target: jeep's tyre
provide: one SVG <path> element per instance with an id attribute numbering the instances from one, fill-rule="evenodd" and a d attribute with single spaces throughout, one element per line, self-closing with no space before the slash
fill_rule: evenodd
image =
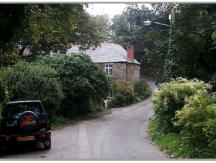
<path id="1" fill-rule="evenodd" d="M 52 149 L 51 148 L 51 138 L 48 138 L 43 141 L 45 151 L 46 150 Z"/>
<path id="2" fill-rule="evenodd" d="M 30 111 L 26 111 L 24 112 L 19 116 L 18 121 L 18 127 L 24 131 L 26 132 L 30 132 L 34 130 L 38 125 L 38 117 L 34 112 Z"/>

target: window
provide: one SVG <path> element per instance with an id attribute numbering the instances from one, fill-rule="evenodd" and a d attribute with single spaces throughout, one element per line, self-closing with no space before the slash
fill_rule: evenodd
<path id="1" fill-rule="evenodd" d="M 112 65 L 105 65 L 105 69 L 106 75 L 111 76 L 112 76 Z"/>
<path id="2" fill-rule="evenodd" d="M 9 104 L 7 105 L 8 117 L 10 119 L 16 116 L 20 113 L 22 113 L 26 111 L 31 111 L 37 114 L 38 115 L 42 113 L 41 106 L 40 104 L 36 103 L 17 103 L 13 104 Z"/>

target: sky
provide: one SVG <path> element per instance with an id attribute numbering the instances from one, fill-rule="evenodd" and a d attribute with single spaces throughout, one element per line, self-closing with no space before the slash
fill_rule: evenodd
<path id="1" fill-rule="evenodd" d="M 127 3 L 89 3 L 89 5 L 87 9 L 86 7 L 86 11 L 92 15 L 96 15 L 107 14 L 110 18 L 111 19 L 115 16 L 113 15 L 121 14 L 126 7 L 127 7 Z M 147 4 L 147 6 L 150 6 L 150 4 Z M 140 5 L 142 5 L 141 3 Z"/>
<path id="2" fill-rule="evenodd" d="M 99 15 L 106 14 L 112 19 L 114 15 L 121 14 L 124 9 L 126 8 L 127 4 L 125 3 L 96 3 L 92 4 L 89 4 L 88 8 L 85 10 L 92 15 Z"/>

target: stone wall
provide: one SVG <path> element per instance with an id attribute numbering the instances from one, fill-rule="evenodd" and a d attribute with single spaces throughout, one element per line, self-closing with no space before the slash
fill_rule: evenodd
<path id="1" fill-rule="evenodd" d="M 97 64 L 99 65 L 104 72 L 105 72 L 105 65 L 112 65 L 112 78 L 115 80 L 119 80 L 126 81 L 126 70 L 125 72 L 126 68 L 126 63 L 101 63 Z"/>
<path id="2" fill-rule="evenodd" d="M 112 65 L 112 78 L 115 80 L 128 81 L 132 83 L 137 80 L 139 80 L 140 76 L 140 65 L 128 63 L 122 62 L 123 63 L 117 62 L 119 63 L 98 63 L 98 64 L 105 73 L 105 65 Z"/>
<path id="3" fill-rule="evenodd" d="M 132 83 L 135 81 L 139 80 L 140 78 L 140 65 L 135 64 L 127 63 L 127 80 Z"/>

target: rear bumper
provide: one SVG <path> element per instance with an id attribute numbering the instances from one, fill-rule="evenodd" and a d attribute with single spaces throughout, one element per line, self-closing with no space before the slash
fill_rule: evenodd
<path id="1" fill-rule="evenodd" d="M 0 144 L 2 145 L 6 144 L 4 145 L 11 144 L 16 144 L 16 143 L 18 144 L 28 142 L 36 142 L 46 140 L 50 138 L 51 138 L 51 131 L 45 131 L 43 132 L 39 132 L 31 133 L 27 135 L 0 135 Z M 34 140 L 24 140 L 20 141 L 20 139 L 18 142 L 18 138 L 23 137 L 21 138 L 30 137 L 28 136 L 34 137 Z"/>

